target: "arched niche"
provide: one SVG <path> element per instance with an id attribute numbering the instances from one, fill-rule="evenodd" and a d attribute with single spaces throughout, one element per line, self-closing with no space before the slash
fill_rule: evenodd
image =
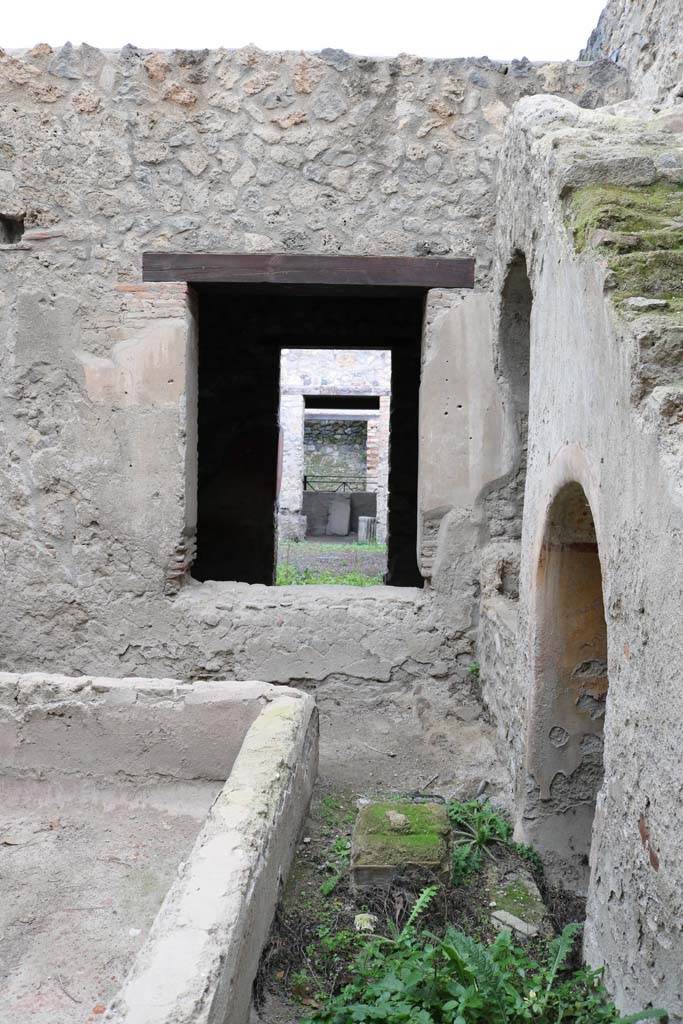
<path id="1" fill-rule="evenodd" d="M 603 729 L 608 687 L 607 664 L 607 634 L 603 602 L 602 575 L 593 515 L 584 490 L 579 483 L 567 483 L 557 493 L 548 514 L 535 575 L 533 605 L 535 620 L 533 655 L 533 686 L 527 748 L 526 797 L 522 824 L 525 838 L 541 852 L 551 879 L 576 893 L 585 893 L 588 884 L 591 835 L 597 795 L 603 779 Z"/>
<path id="2" fill-rule="evenodd" d="M 504 445 L 508 467 L 504 475 L 489 484 L 484 490 L 490 536 L 497 539 L 517 540 L 521 537 L 527 461 L 530 369 L 530 336 L 532 312 L 532 293 L 525 256 L 517 251 L 508 265 L 501 294 L 496 349 L 496 370 L 506 410 L 506 423 Z"/>
<path id="3" fill-rule="evenodd" d="M 525 467 L 526 461 L 528 415 L 529 408 L 530 334 L 532 303 L 533 299 L 525 255 L 516 251 L 509 265 L 502 290 L 498 345 L 499 349 L 499 368 L 508 385 L 511 404 L 512 418 L 516 433 L 516 443 L 519 462 Z"/>

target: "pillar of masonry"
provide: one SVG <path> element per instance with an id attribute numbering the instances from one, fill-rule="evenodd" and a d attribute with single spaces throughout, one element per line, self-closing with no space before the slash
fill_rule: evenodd
<path id="1" fill-rule="evenodd" d="M 281 479 L 278 503 L 278 530 L 279 540 L 302 540 L 306 532 L 306 517 L 302 514 L 304 463 L 304 396 L 283 394 L 281 398 L 280 411 L 280 419 L 282 454 Z"/>
<path id="2" fill-rule="evenodd" d="M 367 432 L 367 490 L 376 492 L 377 542 L 386 543 L 387 531 L 388 483 L 389 453 L 389 430 L 390 396 L 381 396 L 379 414 L 368 419 Z"/>

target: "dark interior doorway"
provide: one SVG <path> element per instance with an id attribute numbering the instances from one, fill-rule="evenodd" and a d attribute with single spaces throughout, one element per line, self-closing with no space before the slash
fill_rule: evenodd
<path id="1" fill-rule="evenodd" d="M 425 290 L 421 288 L 208 284 L 196 284 L 199 331 L 198 492 L 197 556 L 192 572 L 194 578 L 273 584 L 276 558 L 275 512 L 278 458 L 279 369 L 281 348 L 388 349 L 392 354 L 387 584 L 397 586 L 423 586 L 416 559 L 418 441 L 418 407 L 422 330 Z"/>

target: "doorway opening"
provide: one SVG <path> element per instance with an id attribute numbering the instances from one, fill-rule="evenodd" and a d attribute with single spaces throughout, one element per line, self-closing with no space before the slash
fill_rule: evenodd
<path id="1" fill-rule="evenodd" d="M 196 284 L 199 341 L 198 396 L 198 502 L 197 557 L 191 572 L 197 580 L 225 580 L 269 584 L 276 582 L 278 534 L 295 527 L 290 514 L 305 514 L 291 495 L 290 479 L 309 477 L 311 494 L 321 473 L 306 473 L 304 451 L 300 465 L 292 477 L 285 461 L 284 435 L 295 406 L 315 424 L 364 421 L 366 433 L 365 488 L 372 457 L 370 441 L 375 408 L 358 409 L 358 399 L 385 399 L 388 433 L 385 498 L 376 484 L 374 517 L 386 544 L 386 583 L 396 586 L 423 586 L 416 555 L 417 527 L 418 406 L 424 289 L 411 287 L 206 284 Z M 332 383 L 307 386 L 298 396 L 289 393 L 281 360 L 300 361 L 300 350 L 319 351 L 331 366 L 335 359 L 362 361 L 356 352 L 383 363 L 390 383 L 386 395 L 360 381 L 351 406 L 331 407 L 333 400 L 341 399 Z M 349 508 L 349 530 L 363 511 Z M 310 402 L 317 398 L 323 400 L 318 408 Z"/>
<path id="2" fill-rule="evenodd" d="M 550 877 L 563 887 L 584 895 L 588 884 L 591 837 L 597 795 L 603 780 L 603 730 L 608 688 L 607 634 L 603 600 L 601 569 L 594 520 L 583 487 L 571 482 L 558 491 L 549 512 L 535 579 L 536 620 L 537 624 L 534 653 L 534 690 L 530 724 L 527 770 L 528 781 L 524 828 L 527 837 L 545 858 Z"/>
<path id="3" fill-rule="evenodd" d="M 391 381 L 391 352 L 387 350 L 283 349 L 281 357 L 280 397 L 281 465 L 278 499 L 278 583 L 337 583 L 365 586 L 383 583 L 386 570 Z"/>

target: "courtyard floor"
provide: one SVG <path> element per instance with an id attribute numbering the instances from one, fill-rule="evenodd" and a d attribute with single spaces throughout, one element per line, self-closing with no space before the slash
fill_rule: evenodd
<path id="1" fill-rule="evenodd" d="M 315 583 L 343 583 L 360 586 L 381 584 L 386 567 L 386 544 L 358 544 L 354 534 L 344 539 L 329 537 L 308 538 L 301 542 L 285 541 L 279 546 L 277 581 L 279 585 Z"/>

